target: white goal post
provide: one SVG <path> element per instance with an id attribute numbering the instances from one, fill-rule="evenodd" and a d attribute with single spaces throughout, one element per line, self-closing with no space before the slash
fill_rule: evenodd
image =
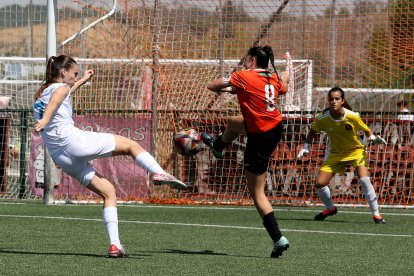
<path id="1" fill-rule="evenodd" d="M 46 62 L 45 58 L 35 57 L 36 58 L 22 57 L 0 57 L 0 84 L 16 85 L 29 84 L 39 84 L 43 81 Z M 294 75 L 296 85 L 293 97 L 293 102 L 288 104 L 293 104 L 298 106 L 298 110 L 307 111 L 311 111 L 312 107 L 312 60 L 292 60 L 294 69 L 295 77 Z M 159 59 L 159 66 L 178 64 L 182 66 L 223 66 L 230 72 L 239 62 L 239 60 L 231 59 L 227 60 L 195 59 Z M 80 64 L 85 65 L 125 64 L 152 64 L 152 59 L 126 59 L 94 58 L 74 58 Z M 30 106 L 32 98 L 29 97 L 25 100 L 20 98 L 16 104 L 22 103 L 22 106 Z M 275 65 L 284 69 L 286 60 L 275 60 Z M 281 96 L 282 111 L 284 111 L 285 100 L 285 96 Z"/>

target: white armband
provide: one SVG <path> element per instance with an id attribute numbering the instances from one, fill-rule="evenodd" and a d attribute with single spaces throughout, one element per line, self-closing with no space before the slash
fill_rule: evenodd
<path id="1" fill-rule="evenodd" d="M 232 87 L 230 86 L 223 88 L 219 91 L 224 92 L 232 92 Z"/>

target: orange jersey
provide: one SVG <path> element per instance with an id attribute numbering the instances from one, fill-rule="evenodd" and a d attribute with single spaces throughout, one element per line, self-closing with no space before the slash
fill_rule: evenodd
<path id="1" fill-rule="evenodd" d="M 269 130 L 277 126 L 282 121 L 282 115 L 276 105 L 278 100 L 278 96 L 286 93 L 286 89 L 282 84 L 276 74 L 273 74 L 263 69 L 256 69 L 254 70 L 244 70 L 233 73 L 230 78 L 229 83 L 236 88 L 235 94 L 236 92 L 239 102 L 241 111 L 247 126 L 247 130 L 252 133 L 261 133 Z"/>

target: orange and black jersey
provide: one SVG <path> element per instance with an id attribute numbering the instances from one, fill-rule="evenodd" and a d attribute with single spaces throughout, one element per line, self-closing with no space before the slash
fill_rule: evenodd
<path id="1" fill-rule="evenodd" d="M 237 94 L 242 114 L 248 131 L 252 133 L 261 133 L 269 130 L 277 126 L 282 121 L 282 115 L 277 106 L 278 96 L 286 93 L 286 89 L 281 82 L 276 74 L 273 74 L 263 69 L 255 69 L 253 70 L 243 70 L 232 73 L 228 82 L 237 89 L 233 93 Z"/>

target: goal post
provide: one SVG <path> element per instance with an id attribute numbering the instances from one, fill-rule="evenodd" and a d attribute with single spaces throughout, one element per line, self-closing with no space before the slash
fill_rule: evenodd
<path id="1" fill-rule="evenodd" d="M 57 52 L 56 19 L 56 15 L 55 17 L 57 11 L 56 0 L 47 0 L 47 26 L 46 47 L 47 53 L 46 60 L 48 60 L 51 56 L 55 56 Z M 53 162 L 45 146 L 44 148 L 44 167 L 45 165 L 44 174 L 44 191 L 43 202 L 48 205 L 53 204 L 54 200 L 54 186 L 52 182 L 52 175 L 61 175 L 61 170 L 53 166 Z M 117 5 L 117 1 L 113 0 L 113 6 L 111 10 L 106 14 L 100 18 L 90 24 L 75 34 L 63 41 L 59 46 L 59 50 L 68 43 L 75 39 L 99 23 L 108 18 L 115 12 Z"/>
<path id="2" fill-rule="evenodd" d="M 346 99 L 376 133 L 381 135 L 389 142 L 387 147 L 368 147 L 370 171 L 380 204 L 406 206 L 413 203 L 412 150 L 414 146 L 412 129 L 413 89 L 412 53 L 414 16 L 409 1 L 364 1 L 344 2 L 334 10 L 330 4 L 322 1 L 303 1 L 299 6 L 295 1 L 247 0 L 234 1 L 170 0 L 57 0 L 48 3 L 55 3 L 56 39 L 51 46 L 57 46 L 56 54 L 66 54 L 78 59 L 82 70 L 89 67 L 98 73 L 72 97 L 76 124 L 87 129 L 115 133 L 133 138 L 147 149 L 148 144 L 156 144 L 155 157 L 165 170 L 184 180 L 191 187 L 186 191 L 177 192 L 168 188 L 152 186 L 146 175 L 125 156 L 102 161 L 99 168 L 103 172 L 122 172 L 111 176 L 121 200 L 136 200 L 184 202 L 251 203 L 246 189 L 243 168 L 244 137 L 239 137 L 230 147 L 224 160 L 217 160 L 206 150 L 191 158 L 176 155 L 172 147 L 172 135 L 181 128 L 190 127 L 200 131 L 208 131 L 216 135 L 223 131 L 229 116 L 240 114 L 236 96 L 229 94 L 216 95 L 205 88 L 212 79 L 229 74 L 252 45 L 272 46 L 278 72 L 287 67 L 283 55 L 288 51 L 293 59 L 294 74 L 288 95 L 279 98 L 279 107 L 283 114 L 285 131 L 281 142 L 270 163 L 266 191 L 275 204 L 320 204 L 314 190 L 315 175 L 326 145 L 326 136 L 320 135 L 313 145 L 314 154 L 302 163 L 296 162 L 295 154 L 302 146 L 315 114 L 327 108 L 326 93 L 334 84 L 346 89 Z M 10 154 L 20 147 L 20 154 L 9 155 L 5 170 L 8 178 L 6 191 L 0 194 L 1 198 L 21 196 L 14 183 L 26 182 L 29 153 L 36 140 L 23 133 L 32 133 L 31 105 L 34 93 L 44 79 L 45 55 L 47 31 L 47 2 L 31 1 L 28 6 L 17 0 L 15 4 L 4 4 L 0 10 L 3 20 L 0 24 L 0 76 L 1 96 L 11 97 L 9 108 L 0 111 L 5 116 L 10 116 L 9 134 Z M 364 201 L 354 172 L 350 169 L 345 176 L 337 177 L 332 185 L 336 203 L 363 205 Z M 54 192 L 57 200 L 97 200 L 92 194 L 76 190 L 80 187 L 63 174 Z M 25 187 L 24 198 L 42 198 L 40 183 Z M 36 147 L 31 161 L 39 165 L 44 152 Z M 24 60 L 28 56 L 39 57 L 38 60 Z M 402 100 L 408 105 L 400 108 Z"/>
<path id="3" fill-rule="evenodd" d="M 56 21 L 55 16 L 57 9 L 56 10 L 55 0 L 47 0 L 47 24 L 46 47 L 47 54 L 45 59 L 47 60 L 51 57 L 56 55 Z M 51 180 L 51 176 L 57 169 L 52 166 L 53 162 L 47 150 L 44 146 L 44 167 L 43 190 L 43 203 L 47 205 L 53 204 L 54 200 L 54 192 L 53 185 Z"/>
<path id="4" fill-rule="evenodd" d="M 208 110 L 204 108 L 210 100 L 214 93 L 208 92 L 206 88 L 207 81 L 220 75 L 221 67 L 232 68 L 240 61 L 236 60 L 159 59 L 158 66 L 160 75 L 157 86 L 161 94 L 158 100 L 158 111 L 160 118 L 156 126 L 148 120 L 151 116 L 152 59 L 148 59 L 90 58 L 75 58 L 83 68 L 94 68 L 96 75 L 80 92 L 73 95 L 73 100 L 76 124 L 85 129 L 100 131 L 118 131 L 122 134 L 146 144 L 148 140 L 145 129 L 151 129 L 155 130 L 158 147 L 157 156 L 160 163 L 170 171 L 175 171 L 183 177 L 190 177 L 182 171 L 181 161 L 175 157 L 175 161 L 170 160 L 175 153 L 172 147 L 172 137 L 174 133 L 183 128 L 190 126 L 195 127 L 191 122 L 198 122 L 197 130 L 201 131 L 205 120 L 210 120 L 210 124 L 219 126 L 226 115 L 219 110 L 229 110 L 229 114 L 235 114 L 239 112 L 235 97 L 230 94 L 219 101 Z M 39 86 L 44 77 L 45 58 L 18 58 L 0 57 L 0 66 L 6 68 L 16 68 L 13 74 L 6 70 L 5 75 L 9 79 L 0 82 L 3 87 L 12 91 L 17 91 L 24 86 L 30 87 L 27 93 L 19 92 L 16 96 L 15 101 L 16 107 L 30 110 L 33 99 L 33 93 Z M 51 178 L 51 185 L 56 188 L 54 193 L 56 200 L 62 200 L 62 196 L 75 200 L 91 197 L 90 193 L 84 194 L 80 193 L 79 189 L 72 189 L 74 185 L 68 176 L 63 175 L 61 180 L 55 172 Z M 306 95 L 309 91 L 311 64 L 310 60 L 293 60 L 296 82 L 295 93 Z M 129 187 L 133 192 L 123 193 L 127 198 L 139 200 L 154 195 L 158 196 L 157 188 L 151 194 L 138 187 Z M 31 146 L 32 162 L 29 166 L 33 172 L 42 168 L 31 168 L 39 157 L 38 146 L 38 139 Z M 133 173 L 136 169 L 124 164 L 128 169 L 130 179 L 116 180 L 121 186 L 134 180 Z M 294 103 L 302 108 L 309 104 L 300 97 L 293 96 Z M 286 60 L 275 60 L 276 66 L 283 70 Z M 124 121 L 127 125 L 123 126 L 119 115 L 129 118 L 135 117 L 133 124 L 129 119 Z M 34 172 L 30 179 L 32 188 L 35 192 L 38 180 L 33 180 Z M 119 162 L 121 168 L 125 158 Z"/>

